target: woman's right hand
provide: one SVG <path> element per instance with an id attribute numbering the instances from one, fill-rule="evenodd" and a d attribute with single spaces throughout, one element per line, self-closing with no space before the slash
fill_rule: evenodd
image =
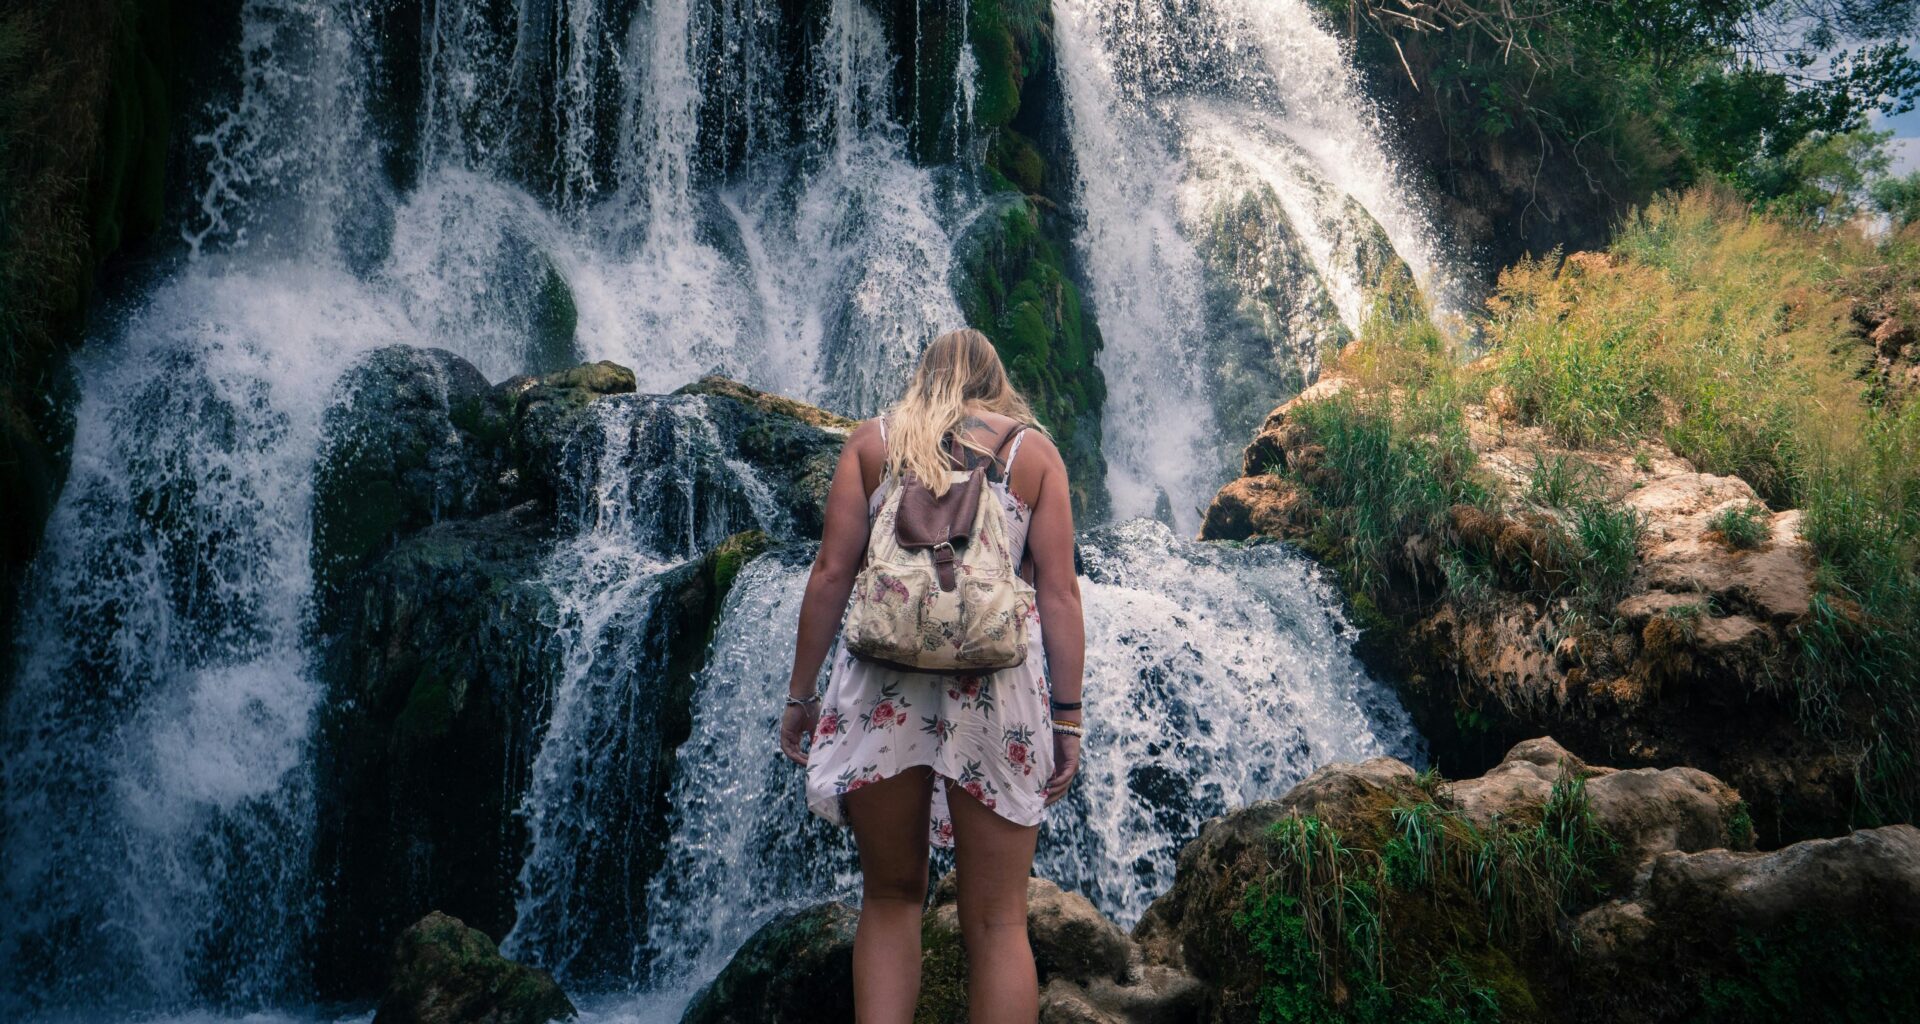
<path id="1" fill-rule="evenodd" d="M 1053 735 L 1054 751 L 1054 770 L 1047 782 L 1045 805 L 1051 805 L 1065 795 L 1077 773 L 1080 760 L 1081 737 L 1056 731 Z"/>
<path id="2" fill-rule="evenodd" d="M 788 759 L 804 767 L 808 762 L 805 747 L 806 740 L 812 733 L 819 714 L 819 705 L 816 701 L 798 704 L 790 704 L 785 707 L 779 729 L 781 749 Z"/>

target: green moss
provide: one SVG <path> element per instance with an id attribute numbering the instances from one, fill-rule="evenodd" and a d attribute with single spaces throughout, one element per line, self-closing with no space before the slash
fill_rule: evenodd
<path id="1" fill-rule="evenodd" d="M 1685 1019 L 1701 1022 L 1739 1022 L 1765 1020 L 1790 1020 L 1808 1022 L 1872 1022 L 1920 1019 L 1920 948 L 1911 931 L 1880 923 L 1803 916 L 1766 932 L 1743 931 L 1736 936 L 1722 968 L 1696 980 L 1699 1003 Z"/>
<path id="2" fill-rule="evenodd" d="M 1333 1024 L 1339 1022 L 1438 1024 L 1474 1024 L 1504 1020 L 1503 1006 L 1532 1007 L 1531 991 L 1507 958 L 1478 944 L 1450 952 L 1431 935 L 1407 930 L 1402 915 L 1387 913 L 1388 876 L 1383 860 L 1364 847 L 1349 847 L 1337 832 L 1315 817 L 1281 819 L 1270 832 L 1278 847 L 1274 870 L 1265 880 L 1250 886 L 1233 920 L 1262 966 L 1263 982 L 1254 1003 L 1261 1024 Z M 1472 935 L 1472 928 L 1441 930 Z"/>
<path id="3" fill-rule="evenodd" d="M 1010 123 L 1019 110 L 1021 89 L 1025 79 L 1025 66 L 1015 39 L 1009 7 L 1015 7 L 1014 17 L 1018 17 L 1020 4 L 1017 0 L 972 0 L 968 29 L 969 39 L 977 65 L 973 113 L 975 126 L 984 129 L 1002 128 Z"/>
<path id="4" fill-rule="evenodd" d="M 1101 341 L 1092 317 L 1082 308 L 1080 292 L 1067 273 L 1060 246 L 1044 232 L 1038 210 L 1031 201 L 1015 201 L 976 235 L 964 259 L 960 298 L 969 323 L 989 335 L 1015 383 L 1034 405 L 1036 414 L 1054 437 L 1074 482 L 1075 516 L 1087 519 L 1105 507 L 1103 461 L 1099 448 L 1099 415 L 1105 399 L 1104 381 L 1095 362 Z"/>
<path id="5" fill-rule="evenodd" d="M 935 926 L 935 915 L 930 914 L 924 919 L 922 937 L 922 970 L 920 991 L 913 1019 L 915 1024 L 964 1024 L 968 1020 L 967 977 L 967 957 L 960 934 L 956 929 Z"/>
<path id="6" fill-rule="evenodd" d="M 728 537 L 708 557 L 708 572 L 713 594 L 711 601 L 715 611 L 730 589 L 741 568 L 766 550 L 770 542 L 764 531 L 745 531 Z M 713 625 L 717 626 L 718 614 L 713 616 Z"/>
<path id="7" fill-rule="evenodd" d="M 1755 840 L 1755 830 L 1750 808 L 1745 799 L 1736 801 L 1727 818 L 1726 826 L 1732 848 L 1736 850 L 1750 850 L 1754 848 Z"/>

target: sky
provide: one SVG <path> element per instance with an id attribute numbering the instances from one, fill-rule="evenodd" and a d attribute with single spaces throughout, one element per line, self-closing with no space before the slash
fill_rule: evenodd
<path id="1" fill-rule="evenodd" d="M 1894 172 L 1902 174 L 1920 170 L 1920 108 L 1894 117 L 1874 116 L 1875 126 L 1882 130 L 1892 130 L 1896 137 L 1888 143 L 1888 147 L 1894 158 Z M 1908 39 L 1909 51 L 1920 44 L 1920 38 Z"/>
<path id="2" fill-rule="evenodd" d="M 1894 172 L 1903 174 L 1920 169 L 1920 108 L 1905 114 L 1892 117 L 1876 117 L 1876 126 L 1882 130 L 1892 130 L 1896 137 L 1887 144 L 1894 158 Z"/>

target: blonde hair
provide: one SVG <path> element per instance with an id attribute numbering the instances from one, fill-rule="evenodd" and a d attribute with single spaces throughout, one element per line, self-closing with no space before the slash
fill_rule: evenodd
<path id="1" fill-rule="evenodd" d="M 964 328 L 942 334 L 929 344 L 902 398 L 887 412 L 887 471 L 901 478 L 910 473 L 935 493 L 943 495 L 949 487 L 951 462 L 942 443 L 951 434 L 966 448 L 991 457 L 994 453 L 959 429 L 968 416 L 970 406 L 1003 415 L 1038 429 L 1029 401 L 1014 388 L 991 341 L 979 330 Z"/>

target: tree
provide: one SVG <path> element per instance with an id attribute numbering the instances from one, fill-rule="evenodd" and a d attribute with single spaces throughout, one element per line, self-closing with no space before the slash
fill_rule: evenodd
<path id="1" fill-rule="evenodd" d="M 1871 200 L 1876 208 L 1890 217 L 1896 230 L 1920 221 L 1920 169 L 1901 176 L 1889 176 L 1880 178 L 1872 183 L 1869 192 Z"/>

